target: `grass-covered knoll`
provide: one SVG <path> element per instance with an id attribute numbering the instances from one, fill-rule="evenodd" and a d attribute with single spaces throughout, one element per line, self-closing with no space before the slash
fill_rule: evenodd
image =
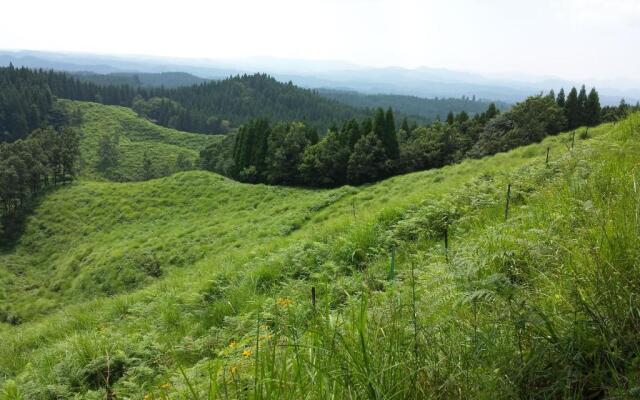
<path id="1" fill-rule="evenodd" d="M 129 108 L 117 106 L 109 106 L 95 103 L 64 101 L 69 110 L 79 109 L 82 114 L 82 123 L 80 128 L 83 134 L 80 145 L 82 157 L 81 164 L 81 174 L 94 178 L 107 176 L 112 179 L 124 181 L 142 180 L 144 175 L 144 165 L 145 153 L 151 162 L 153 176 L 165 176 L 185 168 L 190 164 L 195 166 L 200 150 L 221 139 L 221 136 L 198 134 L 183 132 L 157 125 L 139 116 Z M 96 170 L 100 159 L 98 155 L 101 139 L 106 135 L 116 144 L 117 154 L 117 165 L 107 173 Z"/>
<path id="2" fill-rule="evenodd" d="M 71 304 L 17 326 L 0 325 L 0 372 L 5 398 L 105 398 L 279 398 L 575 398 L 628 397 L 637 392 L 639 262 L 638 171 L 640 116 L 636 114 L 617 126 L 605 125 L 592 130 L 571 149 L 571 132 L 483 160 L 470 160 L 446 168 L 400 176 L 370 186 L 323 191 L 310 191 L 238 184 L 207 173 L 188 172 L 148 182 L 124 184 L 78 182 L 47 197 L 29 221 L 26 234 L 14 248 L 0 256 L 0 264 L 16 273 L 32 267 L 31 276 L 44 287 L 55 280 L 40 275 L 52 261 L 74 253 L 82 268 L 61 268 Z M 130 286 L 116 280 L 119 271 L 145 271 L 141 284 Z M 100 296 L 98 284 L 105 275 L 118 285 L 112 297 Z M 504 199 L 507 183 L 512 183 L 510 214 L 505 222 Z M 60 299 L 48 288 L 39 290 L 52 304 Z M 6 304 L 30 308 L 16 294 Z M 450 249 L 445 257 L 442 239 L 446 227 Z M 74 221 L 52 211 L 71 215 L 86 206 Z M 394 272 L 388 258 L 395 247 Z M 315 309 L 310 298 L 312 286 L 316 291 Z M 125 260 L 126 251 L 143 255 Z M 550 147 L 550 162 L 545 166 L 546 148 Z"/>
<path id="3" fill-rule="evenodd" d="M 214 174 L 194 171 L 142 183 L 118 183 L 80 181 L 59 189 L 48 195 L 29 219 L 25 233 L 13 248 L 0 254 L 1 264 L 8 275 L 3 274 L 4 313 L 25 322 L 62 305 L 120 293 L 143 286 L 169 273 L 176 268 L 189 268 L 206 258 L 247 250 L 286 235 L 302 226 L 312 209 L 325 201 L 327 194 L 293 189 L 241 184 Z"/>

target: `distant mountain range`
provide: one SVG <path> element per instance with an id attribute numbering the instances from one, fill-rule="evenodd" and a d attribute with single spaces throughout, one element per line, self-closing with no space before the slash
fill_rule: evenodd
<path id="1" fill-rule="evenodd" d="M 238 74 L 261 72 L 267 73 L 281 81 L 291 81 L 296 85 L 308 88 L 336 89 L 360 92 L 366 94 L 392 94 L 424 97 L 459 98 L 463 96 L 512 103 L 519 101 L 530 95 L 541 91 L 578 86 L 583 83 L 549 77 L 541 78 L 491 78 L 472 73 L 424 67 L 413 69 L 395 67 L 383 68 L 364 67 L 337 61 L 313 61 L 262 57 L 228 60 L 189 59 L 140 56 L 125 56 L 7 50 L 0 52 L 0 65 L 13 65 L 78 72 L 103 74 L 124 73 L 145 73 L 182 72 L 194 75 L 193 79 L 219 79 Z M 604 82 L 585 82 L 588 86 L 597 85 L 603 104 L 616 104 L 624 97 L 627 102 L 634 103 L 640 99 L 640 84 L 629 83 L 608 87 Z"/>

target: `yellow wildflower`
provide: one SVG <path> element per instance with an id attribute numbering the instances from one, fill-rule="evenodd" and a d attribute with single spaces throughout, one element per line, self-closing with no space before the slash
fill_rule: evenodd
<path id="1" fill-rule="evenodd" d="M 229 344 L 230 349 L 231 348 L 235 348 L 237 344 L 233 339 Z"/>
<path id="2" fill-rule="evenodd" d="M 292 300 L 288 298 L 281 298 L 283 297 L 276 299 L 276 303 L 280 306 L 285 307 L 287 307 L 293 304 L 293 300 Z"/>
<path id="3" fill-rule="evenodd" d="M 250 349 L 245 349 L 242 353 L 243 356 L 247 358 L 251 356 L 252 354 L 252 350 Z"/>

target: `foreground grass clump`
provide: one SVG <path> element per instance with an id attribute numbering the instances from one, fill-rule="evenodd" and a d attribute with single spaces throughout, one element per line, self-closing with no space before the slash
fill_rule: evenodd
<path id="1" fill-rule="evenodd" d="M 15 282 L 3 282 L 11 310 L 24 315 L 21 326 L 0 325 L 0 374 L 2 399 L 33 398 L 242 398 L 632 398 L 640 392 L 638 370 L 640 319 L 640 269 L 638 169 L 640 116 L 635 115 L 616 126 L 602 125 L 571 147 L 572 132 L 493 157 L 394 178 L 367 187 L 316 191 L 241 185 L 207 173 L 184 173 L 149 182 L 126 184 L 80 182 L 46 197 L 30 222 L 21 242 L 0 256 L 9 276 L 30 286 L 54 281 L 47 275 L 39 276 L 50 261 L 63 260 L 81 247 L 79 268 L 56 267 L 60 282 L 73 281 L 84 274 L 84 284 L 63 288 L 59 298 L 50 288 L 22 298 L 12 290 Z M 130 287 L 121 281 L 115 291 L 101 291 L 96 282 L 127 264 L 118 255 L 118 249 L 136 250 L 130 261 L 146 278 Z M 69 219 L 52 216 L 84 204 L 90 207 L 75 219 L 87 224 L 64 228 Z M 52 302 L 38 312 L 29 312 L 40 297 Z M 512 184 L 508 219 L 504 211 L 507 184 Z M 169 263 L 194 251 L 198 255 L 175 264 Z M 100 208 L 101 199 L 111 199 L 114 205 Z M 546 148 L 551 148 L 549 165 L 545 165 Z"/>

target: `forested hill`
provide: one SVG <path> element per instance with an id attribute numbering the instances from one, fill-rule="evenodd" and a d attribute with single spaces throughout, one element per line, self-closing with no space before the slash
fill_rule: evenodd
<path id="1" fill-rule="evenodd" d="M 79 72 L 72 74 L 82 81 L 104 86 L 114 86 L 127 85 L 135 87 L 159 87 L 172 88 L 184 86 L 190 86 L 206 82 L 208 80 L 191 74 L 183 72 L 142 73 L 135 72 L 129 73 L 124 72 L 120 73 L 99 74 L 90 72 Z"/>
<path id="2" fill-rule="evenodd" d="M 230 128 L 239 126 L 252 118 L 261 117 L 274 121 L 305 121 L 309 126 L 323 131 L 334 123 L 350 118 L 364 116 L 363 111 L 320 96 L 312 90 L 299 88 L 291 83 L 282 83 L 265 74 L 245 75 L 185 87 L 173 88 L 160 87 L 150 88 L 129 85 L 105 86 L 90 82 L 86 82 L 66 73 L 10 67 L 0 68 L 0 84 L 2 88 L 0 95 L 0 134 L 15 140 L 34 128 L 42 125 L 52 103 L 51 96 L 65 99 L 98 102 L 104 104 L 131 107 L 143 116 L 161 125 L 183 131 L 210 134 L 226 133 Z M 4 127 L 1 120 L 9 121 Z M 38 110 L 31 108 L 35 104 Z"/>
<path id="3" fill-rule="evenodd" d="M 459 98 L 423 98 L 414 96 L 402 95 L 380 94 L 365 94 L 354 91 L 339 90 L 331 89 L 317 89 L 317 93 L 326 98 L 338 101 L 342 103 L 353 107 L 374 109 L 380 107 L 384 108 L 391 107 L 396 111 L 414 117 L 418 117 L 428 122 L 432 122 L 438 118 L 444 120 L 449 112 L 458 113 L 463 111 L 471 115 L 481 113 L 485 111 L 492 101 L 471 97 L 463 96 Z M 510 106 L 507 103 L 501 102 L 493 102 L 499 110 L 504 111 Z"/>
<path id="4" fill-rule="evenodd" d="M 170 98 L 195 113 L 205 114 L 215 112 L 218 116 L 231 121 L 235 125 L 242 123 L 256 116 L 262 116 L 275 121 L 289 121 L 298 120 L 304 121 L 317 128 L 326 128 L 333 123 L 355 116 L 361 116 L 365 114 L 360 110 L 320 96 L 315 91 L 298 87 L 290 83 L 282 83 L 265 74 L 235 76 L 224 80 L 207 82 L 199 85 L 172 89 L 157 89 L 149 91 L 152 96 Z"/>

